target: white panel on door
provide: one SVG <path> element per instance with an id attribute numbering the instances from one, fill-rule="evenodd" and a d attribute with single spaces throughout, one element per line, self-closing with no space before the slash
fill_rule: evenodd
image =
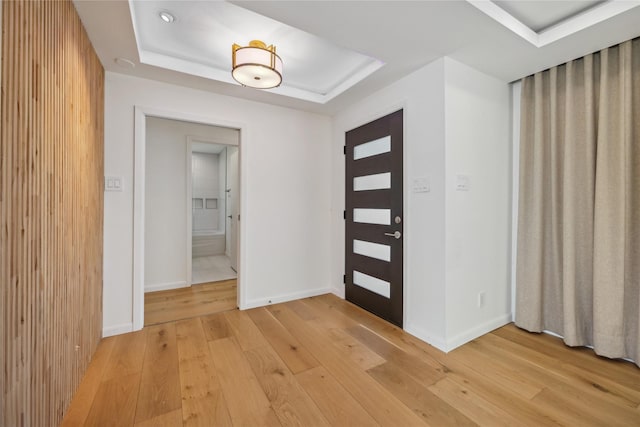
<path id="1" fill-rule="evenodd" d="M 391 150 L 391 138 L 389 135 L 382 138 L 358 145 L 354 147 L 354 160 L 360 159 L 388 152 Z"/>
<path id="2" fill-rule="evenodd" d="M 359 208 L 353 208 L 353 222 L 364 223 L 386 225 L 391 225 L 391 209 L 381 209 Z"/>
<path id="3" fill-rule="evenodd" d="M 354 253 L 389 262 L 391 259 L 391 247 L 387 245 L 375 243 L 354 239 L 353 244 L 353 251 Z"/>
<path id="4" fill-rule="evenodd" d="M 389 172 L 376 174 L 354 177 L 354 191 L 363 191 L 370 190 L 387 189 L 391 188 L 391 173 Z"/>
<path id="5" fill-rule="evenodd" d="M 390 283 L 386 281 L 377 278 L 354 270 L 353 273 L 353 283 L 368 290 L 385 297 L 390 299 Z"/>

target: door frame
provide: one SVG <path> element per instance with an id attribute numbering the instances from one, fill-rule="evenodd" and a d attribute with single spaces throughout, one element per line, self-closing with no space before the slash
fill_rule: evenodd
<path id="1" fill-rule="evenodd" d="M 187 135 L 186 140 L 186 197 L 187 219 L 186 223 L 187 247 L 186 261 L 187 269 L 187 287 L 192 286 L 192 245 L 193 241 L 192 216 L 192 198 L 193 193 L 192 170 L 192 152 L 193 144 L 198 142 L 218 145 L 222 145 L 226 147 L 239 147 L 239 145 L 233 144 L 216 139 L 209 138 L 190 135 Z M 226 227 L 226 210 L 225 212 L 225 229 Z M 226 199 L 225 201 L 225 209 L 226 207 Z"/>
<path id="2" fill-rule="evenodd" d="M 246 218 L 246 180 L 245 173 L 247 169 L 244 164 L 246 160 L 242 149 L 243 143 L 247 135 L 247 125 L 243 123 L 231 122 L 218 118 L 136 105 L 134 109 L 134 153 L 133 196 L 133 295 L 132 311 L 133 315 L 133 331 L 141 330 L 144 325 L 144 272 L 145 254 L 144 250 L 145 240 L 145 201 L 146 117 L 154 117 L 195 123 L 236 129 L 240 131 L 238 143 L 239 194 L 240 192 L 239 208 L 240 216 Z M 242 223 L 238 221 L 236 240 L 237 240 L 238 267 L 237 276 L 237 305 L 241 308 L 246 307 L 244 287 L 242 280 L 247 268 L 244 263 L 246 246 L 245 241 L 245 233 L 242 233 Z"/>
<path id="3" fill-rule="evenodd" d="M 339 148 L 342 159 L 342 182 L 341 186 L 343 192 L 341 197 L 342 209 L 339 213 L 342 226 L 342 231 L 339 243 L 342 250 L 341 270 L 339 283 L 342 283 L 342 278 L 346 271 L 346 248 L 344 243 L 346 234 L 346 222 L 343 218 L 343 212 L 346 208 L 345 198 L 346 178 L 346 159 L 342 152 L 343 148 L 346 144 L 346 133 L 349 131 L 391 114 L 399 110 L 403 110 L 403 170 L 402 174 L 403 184 L 403 236 L 402 240 L 403 250 L 403 263 L 402 267 L 403 275 L 403 329 L 407 328 L 408 321 L 407 316 L 409 306 L 411 300 L 410 276 L 408 249 L 411 238 L 411 213 L 409 209 L 409 200 L 410 196 L 409 185 L 409 155 L 408 144 L 411 136 L 407 133 L 410 114 L 407 98 L 404 98 L 396 102 L 388 104 L 384 107 L 348 121 L 341 129 L 341 144 Z M 345 284 L 343 283 L 340 297 L 345 299 Z"/>

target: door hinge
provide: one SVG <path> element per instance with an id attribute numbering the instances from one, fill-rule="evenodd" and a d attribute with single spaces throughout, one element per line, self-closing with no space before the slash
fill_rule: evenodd
<path id="1" fill-rule="evenodd" d="M 343 284 L 346 284 L 346 274 L 344 274 L 343 277 Z"/>
<path id="2" fill-rule="evenodd" d="M 346 155 L 346 146 L 347 145 L 343 146 L 343 154 Z"/>
<path id="3" fill-rule="evenodd" d="M 346 210 L 344 210 L 343 213 L 343 218 L 345 221 L 347 217 L 346 213 Z"/>

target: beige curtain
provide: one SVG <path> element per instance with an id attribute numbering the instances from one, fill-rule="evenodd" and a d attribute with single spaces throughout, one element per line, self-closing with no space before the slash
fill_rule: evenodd
<path id="1" fill-rule="evenodd" d="M 560 334 L 570 346 L 592 345 L 598 355 L 614 358 L 630 358 L 640 365 L 640 40 L 635 39 L 523 79 L 521 101 L 521 136 L 516 308 L 516 325 L 531 331 L 547 330 Z"/>

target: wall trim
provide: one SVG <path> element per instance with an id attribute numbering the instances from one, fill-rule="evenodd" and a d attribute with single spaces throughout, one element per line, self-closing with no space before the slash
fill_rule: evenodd
<path id="1" fill-rule="evenodd" d="M 126 323 L 103 328 L 102 338 L 128 333 L 133 331 L 133 323 Z"/>
<path id="2" fill-rule="evenodd" d="M 405 324 L 403 330 L 407 333 L 436 348 L 446 353 L 447 352 L 446 345 L 446 340 L 431 333 L 417 326 L 413 325 L 409 325 Z"/>
<path id="3" fill-rule="evenodd" d="M 241 218 L 246 218 L 248 209 L 246 185 L 246 165 L 248 160 L 246 147 L 250 132 L 247 125 L 218 118 L 182 112 L 135 105 L 134 110 L 134 180 L 133 203 L 134 208 L 133 217 L 133 313 L 132 318 L 133 330 L 141 330 L 144 325 L 144 262 L 145 186 L 146 132 L 146 117 L 155 117 L 238 129 L 240 133 L 240 139 L 238 144 L 239 166 L 239 211 Z M 238 242 L 237 249 L 238 255 L 237 304 L 242 309 L 246 308 L 245 298 L 246 262 L 247 251 L 244 236 L 248 235 L 242 223 L 238 222 L 237 238 Z"/>
<path id="4" fill-rule="evenodd" d="M 145 293 L 165 290 L 176 289 L 188 287 L 191 285 L 186 281 L 177 281 L 175 282 L 171 282 L 145 285 L 144 290 Z"/>
<path id="5" fill-rule="evenodd" d="M 444 339 L 428 332 L 421 328 L 411 325 L 405 325 L 404 331 L 431 345 L 444 352 L 447 353 L 475 339 L 509 323 L 513 320 L 510 312 L 504 314 L 459 334 L 450 339 Z"/>
<path id="6" fill-rule="evenodd" d="M 481 324 L 453 337 L 446 340 L 446 352 L 452 351 L 456 348 L 492 331 L 505 325 L 513 321 L 511 313 L 506 313 Z"/>
<path id="7" fill-rule="evenodd" d="M 271 297 L 254 299 L 247 301 L 245 307 L 240 308 L 243 310 L 260 307 L 291 301 L 332 293 L 333 288 L 327 287 L 297 292 Z"/>
<path id="8" fill-rule="evenodd" d="M 342 299 L 345 299 L 345 289 L 343 285 L 340 289 L 340 287 L 332 287 L 330 290 L 331 293 Z"/>

